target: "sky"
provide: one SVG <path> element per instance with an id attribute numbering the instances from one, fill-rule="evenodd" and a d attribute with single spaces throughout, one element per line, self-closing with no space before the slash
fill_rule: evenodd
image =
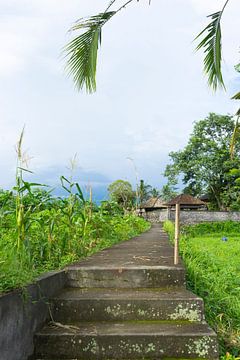
<path id="1" fill-rule="evenodd" d="M 58 183 L 59 176 L 68 174 L 69 161 L 77 152 L 78 166 L 75 179 L 85 186 L 91 184 L 98 192 L 116 179 L 128 180 L 134 185 L 137 177 L 158 188 L 166 182 L 162 175 L 169 160 L 168 153 L 185 147 L 194 122 L 204 118 L 211 112 L 222 114 L 234 114 L 238 104 L 229 99 L 239 88 L 239 82 L 233 69 L 234 64 L 239 63 L 239 28 L 238 23 L 240 7 L 236 0 L 231 0 L 223 18 L 223 69 L 227 91 L 214 93 L 208 87 L 202 69 L 203 54 L 195 52 L 194 38 L 208 22 L 206 16 L 211 13 L 220 10 L 224 2 L 220 0 L 160 0 L 152 0 L 150 7 L 148 0 L 137 1 L 112 19 L 103 29 L 102 45 L 99 54 L 97 76 L 97 92 L 92 95 L 77 91 L 65 70 L 65 61 L 62 50 L 71 37 L 68 30 L 78 18 L 95 14 L 105 8 L 110 0 L 0 0 L 0 42 L 1 46 L 0 69 L 0 188 L 10 188 L 14 182 L 16 159 L 15 145 L 22 129 L 25 124 L 24 146 L 30 158 L 29 168 L 34 172 L 34 178 L 54 186 Z"/>

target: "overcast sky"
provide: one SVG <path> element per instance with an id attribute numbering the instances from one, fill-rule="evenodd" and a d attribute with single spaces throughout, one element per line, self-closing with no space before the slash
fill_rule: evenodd
<path id="1" fill-rule="evenodd" d="M 77 18 L 94 14 L 105 8 L 109 1 L 88 0 L 0 0 L 0 42 L 1 46 L 0 67 L 0 187 L 9 187 L 14 180 L 15 152 L 14 147 L 24 123 L 26 127 L 24 145 L 32 159 L 29 166 L 38 177 L 55 184 L 58 177 L 65 169 L 70 158 L 77 152 L 81 171 L 79 180 L 96 184 L 106 184 L 119 178 L 135 181 L 133 165 L 127 158 L 133 158 L 140 177 L 160 188 L 163 182 L 162 174 L 170 151 L 180 149 L 185 145 L 192 130 L 193 122 L 206 117 L 209 112 L 234 113 L 238 105 L 228 99 L 239 88 L 233 67 L 239 60 L 239 22 L 240 6 L 237 0 L 230 2 L 223 19 L 223 45 L 224 73 L 227 91 L 214 94 L 207 86 L 202 71 L 202 55 L 194 52 L 193 38 L 207 23 L 206 15 L 220 9 L 224 1 L 216 0 L 152 0 L 150 7 L 147 0 L 140 0 L 111 20 L 104 28 L 102 46 L 100 51 L 97 78 L 97 93 L 93 95 L 77 92 L 64 70 L 64 60 L 61 55 L 62 48 L 70 38 L 68 30 Z"/>

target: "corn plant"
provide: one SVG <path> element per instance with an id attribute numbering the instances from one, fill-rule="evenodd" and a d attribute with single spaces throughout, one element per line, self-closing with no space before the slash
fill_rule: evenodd
<path id="1" fill-rule="evenodd" d="M 30 197 L 34 197 L 32 190 L 33 187 L 38 186 L 45 186 L 38 183 L 31 183 L 24 180 L 23 173 L 33 173 L 28 168 L 27 170 L 29 158 L 27 153 L 22 150 L 23 139 L 24 135 L 24 128 L 23 128 L 16 146 L 17 159 L 16 174 L 16 183 L 13 189 L 15 192 L 16 209 L 15 210 L 16 218 L 17 240 L 17 250 L 19 251 L 26 239 L 26 233 L 31 225 L 31 217 L 33 210 L 33 205 L 24 206 L 24 200 L 27 193 Z"/>

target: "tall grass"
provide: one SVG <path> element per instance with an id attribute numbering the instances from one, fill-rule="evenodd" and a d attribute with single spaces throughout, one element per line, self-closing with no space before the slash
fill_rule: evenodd
<path id="1" fill-rule="evenodd" d="M 182 228 L 182 234 L 180 242 L 180 250 L 187 269 L 188 287 L 204 299 L 207 320 L 217 333 L 220 341 L 221 353 L 224 354 L 227 350 L 234 356 L 240 355 L 240 223 L 236 222 L 228 221 L 227 222 L 205 223 L 192 226 L 186 226 Z M 168 224 L 165 229 L 171 232 L 171 225 Z"/>

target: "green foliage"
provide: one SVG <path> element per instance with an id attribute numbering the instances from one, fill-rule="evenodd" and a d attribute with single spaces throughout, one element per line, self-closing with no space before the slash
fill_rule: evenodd
<path id="1" fill-rule="evenodd" d="M 220 341 L 222 355 L 228 350 L 232 355 L 226 354 L 222 359 L 234 359 L 234 356 L 240 356 L 240 279 L 239 264 L 240 242 L 240 224 L 237 222 L 228 221 L 226 222 L 206 223 L 183 227 L 181 232 L 182 234 L 180 241 L 180 250 L 187 269 L 188 285 L 193 291 L 204 299 L 205 305 L 205 311 L 208 321 L 218 334 Z M 223 237 L 227 238 L 227 241 L 223 241 Z"/>
<path id="2" fill-rule="evenodd" d="M 160 191 L 157 189 L 153 187 L 152 186 L 151 192 L 151 196 L 156 198 L 157 197 L 161 196 L 160 195 Z"/>
<path id="3" fill-rule="evenodd" d="M 167 184 L 163 186 L 160 192 L 160 195 L 162 199 L 166 201 L 166 202 L 171 200 L 172 199 L 177 196 L 177 194 L 176 187 L 174 185 L 176 184 L 172 184 L 170 180 L 169 180 Z"/>
<path id="4" fill-rule="evenodd" d="M 182 150 L 170 153 L 172 164 L 166 166 L 165 174 L 169 179 L 177 178 L 180 174 L 183 178 L 183 182 L 186 186 L 185 191 L 195 196 L 201 195 L 205 193 L 209 194 L 212 202 L 213 208 L 224 210 L 230 208 L 233 201 L 238 202 L 238 196 L 236 192 L 234 178 L 228 175 L 231 169 L 240 167 L 240 144 L 236 143 L 235 151 L 236 157 L 232 160 L 229 151 L 231 139 L 235 124 L 231 116 L 218 115 L 211 113 L 206 119 L 196 122 L 194 126 L 193 132 L 190 137 L 187 146 Z"/>
<path id="5" fill-rule="evenodd" d="M 197 50 L 203 48 L 205 53 L 204 64 L 204 70 L 208 77 L 208 82 L 211 87 L 216 90 L 218 86 L 225 87 L 222 76 L 221 67 L 221 27 L 220 23 L 221 19 L 225 6 L 224 6 L 223 10 L 207 16 L 210 17 L 212 21 L 205 28 L 196 38 L 195 40 L 204 35 L 206 35 L 197 46 Z"/>
<path id="6" fill-rule="evenodd" d="M 187 269 L 187 278 L 189 288 L 204 299 L 205 307 L 205 312 L 207 320 L 217 333 L 220 341 L 221 359 L 226 360 L 239 359 L 235 356 L 240 356 L 240 285 L 239 261 L 240 245 L 240 226 L 239 222 L 227 221 L 221 222 L 205 223 L 182 227 L 181 231 L 180 248 L 180 252 Z M 171 237 L 173 236 L 174 224 L 168 221 L 164 223 L 164 228 Z M 223 237 L 228 239 L 223 242 Z"/>
<path id="7" fill-rule="evenodd" d="M 236 357 L 233 355 L 231 355 L 228 351 L 225 355 L 220 357 L 220 360 L 240 360 L 240 357 Z"/>
<path id="8" fill-rule="evenodd" d="M 41 273 L 52 269 L 56 269 L 118 242 L 133 237 L 149 228 L 149 224 L 143 219 L 129 214 L 124 216 L 116 203 L 106 202 L 99 207 L 95 206 L 90 207 L 89 203 L 80 201 L 78 194 L 73 192 L 69 197 L 62 199 L 50 199 L 44 209 L 40 207 L 32 212 L 30 225 L 25 232 L 25 239 L 21 247 L 17 250 L 16 241 L 17 237 L 16 226 L 16 221 L 14 209 L 15 203 L 13 202 L 11 208 L 8 204 L 5 209 L 10 209 L 4 217 L 3 225 L 0 230 L 0 291 L 7 291 L 16 287 L 20 287 L 32 280 Z"/>
<path id="9" fill-rule="evenodd" d="M 171 242 L 175 241 L 174 240 L 175 229 L 174 226 L 173 222 L 172 222 L 169 220 L 168 220 L 164 222 L 163 226 L 164 232 L 165 230 L 168 234 Z"/>
<path id="10" fill-rule="evenodd" d="M 152 191 L 152 186 L 148 184 L 145 183 L 144 180 L 140 180 L 140 183 L 138 191 L 139 192 L 139 196 L 140 204 L 141 204 L 146 201 L 151 197 Z"/>
<path id="11" fill-rule="evenodd" d="M 84 29 L 87 29 L 87 31 L 74 38 L 65 48 L 66 54 L 68 58 L 67 64 L 67 68 L 69 73 L 73 78 L 75 84 L 78 89 L 82 89 L 85 84 L 87 92 L 92 92 L 96 91 L 96 75 L 97 57 L 98 47 L 101 42 L 101 38 L 102 28 L 105 23 L 111 19 L 115 12 L 105 12 L 85 19 L 79 19 L 76 24 L 72 27 L 71 31 L 76 31 Z"/>
<path id="12" fill-rule="evenodd" d="M 239 222 L 231 221 L 224 221 L 220 222 L 210 222 L 197 224 L 189 226 L 184 226 L 182 233 L 187 236 L 192 238 L 193 237 L 202 235 L 215 234 L 235 234 L 240 233 L 240 224 Z"/>
<path id="13" fill-rule="evenodd" d="M 80 185 L 73 180 L 73 173 L 76 166 L 76 155 L 70 162 L 70 177 L 60 176 L 61 187 L 66 191 L 66 197 L 60 198 L 52 197 L 51 192 L 36 187 L 41 185 L 24 180 L 24 175 L 27 170 L 27 155 L 22 151 L 23 131 L 17 145 L 17 152 L 18 160 L 16 172 L 16 184 L 11 191 L 0 190 L 0 292 L 10 290 L 17 287 L 21 287 L 32 280 L 41 273 L 53 269 L 57 269 L 108 246 L 136 235 L 149 228 L 149 224 L 144 220 L 131 214 L 124 215 L 123 209 L 115 202 L 105 202 L 99 207 L 92 203 L 91 196 L 88 202 L 84 197 Z"/>
<path id="14" fill-rule="evenodd" d="M 134 193 L 131 184 L 127 181 L 121 180 L 117 180 L 115 181 L 109 185 L 108 189 L 110 197 L 111 200 L 115 202 L 124 209 L 132 208 L 134 201 L 135 194 Z"/>
<path id="15" fill-rule="evenodd" d="M 205 54 L 204 61 L 204 70 L 208 78 L 208 84 L 215 90 L 218 88 L 225 88 L 224 81 L 222 75 L 221 63 L 222 61 L 222 46 L 221 39 L 222 41 L 221 30 L 221 20 L 225 9 L 230 0 L 226 0 L 222 9 L 222 10 L 208 16 L 211 18 L 211 22 L 201 31 L 195 39 L 196 40 L 200 38 L 204 35 L 204 38 L 201 40 L 196 49 L 198 50 L 203 49 Z M 233 147 L 237 140 L 234 136 L 237 134 L 234 134 L 232 140 L 231 152 L 233 156 Z M 230 99 L 236 100 L 240 100 L 240 92 L 238 92 Z M 240 73 L 240 64 L 236 64 L 234 67 L 237 72 Z M 238 118 L 240 115 L 240 109 L 237 110 L 236 115 Z"/>
<path id="16" fill-rule="evenodd" d="M 85 86 L 87 92 L 91 93 L 96 91 L 96 74 L 98 50 L 99 45 L 101 45 L 102 35 L 102 28 L 111 18 L 132 3 L 135 0 L 125 0 L 120 2 L 121 5 L 114 11 L 109 11 L 116 2 L 116 0 L 111 0 L 105 11 L 96 15 L 79 19 L 70 31 L 87 30 L 76 37 L 66 45 L 64 50 L 67 58 L 67 63 L 66 67 L 69 73 L 73 78 L 76 87 L 80 90 Z M 150 5 L 151 0 L 149 0 Z"/>

